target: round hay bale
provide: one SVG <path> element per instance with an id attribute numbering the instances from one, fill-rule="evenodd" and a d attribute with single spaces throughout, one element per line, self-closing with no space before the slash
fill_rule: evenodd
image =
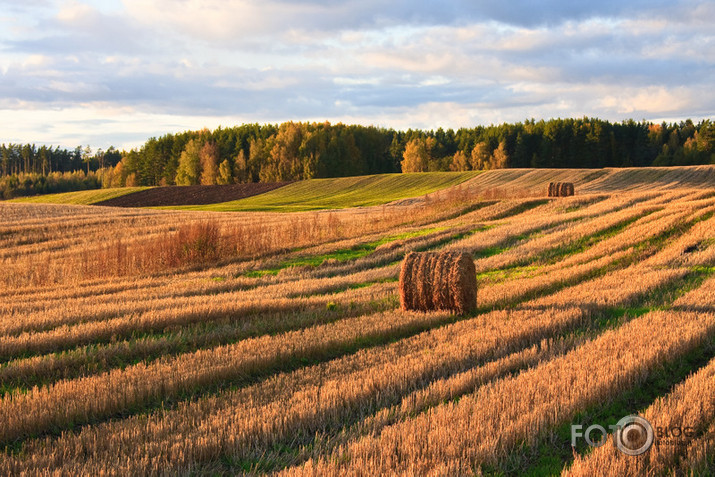
<path id="1" fill-rule="evenodd" d="M 477 302 L 477 290 L 476 271 L 471 254 L 458 252 L 425 252 L 421 253 L 411 252 L 405 258 L 401 268 L 399 285 L 401 306 L 403 310 L 416 310 L 420 311 L 441 310 L 448 310 L 461 314 L 466 314 L 475 310 Z"/>
<path id="2" fill-rule="evenodd" d="M 559 195 L 560 197 L 564 197 L 568 195 L 567 194 L 568 187 L 567 183 L 559 183 Z"/>
<path id="3" fill-rule="evenodd" d="M 406 255 L 402 264 L 400 273 L 399 282 L 400 301 L 402 309 L 415 309 L 414 300 L 415 291 L 413 283 L 415 282 L 413 275 L 416 262 L 419 260 L 420 255 L 412 252 Z"/>
<path id="4" fill-rule="evenodd" d="M 561 191 L 562 183 L 560 182 L 555 182 L 551 184 L 553 184 L 553 188 L 551 192 L 552 193 L 551 197 L 560 197 L 561 195 Z"/>
<path id="5" fill-rule="evenodd" d="M 574 194 L 574 184 L 569 182 L 566 182 L 562 183 L 558 183 L 558 196 L 562 197 L 573 196 Z"/>
<path id="6" fill-rule="evenodd" d="M 554 182 L 550 182 L 548 185 L 548 189 L 547 196 L 550 197 L 555 197 L 555 184 Z"/>

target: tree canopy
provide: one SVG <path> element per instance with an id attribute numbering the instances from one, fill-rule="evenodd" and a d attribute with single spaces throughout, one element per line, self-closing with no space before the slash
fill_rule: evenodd
<path id="1" fill-rule="evenodd" d="M 278 125 L 245 124 L 235 127 L 183 132 L 150 139 L 140 148 L 121 152 L 112 147 L 105 151 L 79 147 L 71 150 L 26 144 L 0 145 L 0 177 L 14 177 L 13 184 L 30 177 L 47 176 L 52 173 L 71 173 L 84 170 L 86 176 L 96 172 L 100 177 L 90 182 L 104 186 L 218 184 L 262 181 L 268 182 L 393 172 L 490 169 L 497 168 L 587 168 L 689 165 L 715 163 L 715 123 L 707 119 L 695 124 L 690 119 L 676 124 L 627 121 L 616 123 L 585 117 L 576 119 L 529 120 L 517 123 L 457 129 L 415 130 L 400 131 L 369 126 L 322 123 L 288 122 Z"/>

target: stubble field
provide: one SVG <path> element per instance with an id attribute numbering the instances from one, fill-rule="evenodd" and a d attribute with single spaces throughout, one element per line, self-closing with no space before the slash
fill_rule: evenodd
<path id="1" fill-rule="evenodd" d="M 549 199 L 534 189 L 500 189 L 483 173 L 463 185 L 416 200 L 375 207 L 295 213 L 168 211 L 0 202 L 0 445 L 0 474 L 141 475 L 272 473 L 283 475 L 559 475 L 696 474 L 712 471 L 715 436 L 715 195 L 712 186 L 685 182 L 631 187 L 626 179 L 619 188 L 587 186 L 574 197 Z M 468 316 L 399 311 L 397 283 L 401 258 L 412 250 L 461 250 L 473 254 L 478 276 L 478 311 Z M 653 448 L 641 457 L 624 456 L 608 445 L 592 451 L 584 444 L 571 449 L 571 425 L 611 424 L 636 412 L 661 429 L 687 425 L 693 430 L 677 444 L 657 439 Z"/>

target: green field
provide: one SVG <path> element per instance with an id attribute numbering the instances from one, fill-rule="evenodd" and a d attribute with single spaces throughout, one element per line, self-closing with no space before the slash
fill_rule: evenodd
<path id="1" fill-rule="evenodd" d="M 461 183 L 476 176 L 479 172 L 432 172 L 422 173 L 388 174 L 341 178 L 315 179 L 297 182 L 269 192 L 244 199 L 216 204 L 192 206 L 176 206 L 171 209 L 223 211 L 301 211 L 378 205 L 401 199 L 420 196 Z"/>
<path id="2" fill-rule="evenodd" d="M 85 205 L 89 205 L 106 200 L 147 189 L 150 187 L 127 187 L 121 188 L 98 189 L 61 193 L 41 195 L 35 196 L 12 199 L 11 202 L 38 203 L 66 204 Z"/>

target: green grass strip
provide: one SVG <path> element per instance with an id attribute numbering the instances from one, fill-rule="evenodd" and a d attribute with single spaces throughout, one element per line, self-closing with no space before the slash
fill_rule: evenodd
<path id="1" fill-rule="evenodd" d="M 443 189 L 457 185 L 478 175 L 478 171 L 470 172 L 444 172 L 385 174 L 365 176 L 306 180 L 297 182 L 266 193 L 239 200 L 215 204 L 196 206 L 177 206 L 172 209 L 223 211 L 263 211 L 286 212 L 318 210 L 380 205 L 398 200 L 422 196 Z"/>
<path id="2" fill-rule="evenodd" d="M 344 262 L 357 259 L 368 255 L 375 251 L 379 246 L 395 241 L 424 236 L 429 234 L 446 230 L 446 227 L 437 227 L 433 228 L 423 229 L 385 237 L 375 241 L 337 250 L 329 253 L 317 255 L 293 258 L 282 262 L 276 266 L 266 269 L 247 271 L 243 276 L 256 278 L 268 275 L 275 275 L 285 268 L 294 267 L 317 267 L 327 260 L 333 260 L 339 262 Z"/>

